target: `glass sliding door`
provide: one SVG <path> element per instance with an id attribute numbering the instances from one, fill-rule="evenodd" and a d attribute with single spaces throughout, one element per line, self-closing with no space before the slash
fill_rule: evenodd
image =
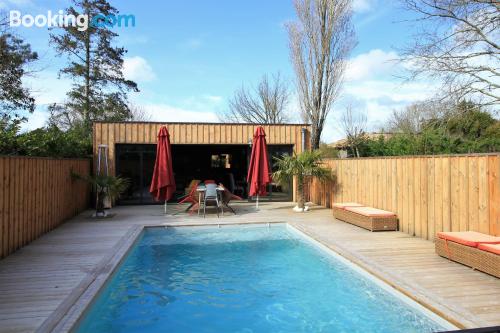
<path id="1" fill-rule="evenodd" d="M 292 182 L 285 184 L 278 184 L 277 182 L 273 182 L 267 187 L 268 195 L 259 197 L 259 201 L 291 201 L 293 196 L 292 193 L 293 189 Z M 289 155 L 293 154 L 293 145 L 268 145 L 268 157 L 270 165 L 272 172 L 276 171 L 276 166 L 275 157 L 280 157 L 284 155 Z M 252 201 L 256 199 L 253 196 Z"/>
<path id="2" fill-rule="evenodd" d="M 151 180 L 156 156 L 156 145 L 132 144 L 116 144 L 116 175 L 129 179 L 130 185 L 126 192 L 121 195 L 118 204 L 150 204 L 155 203 L 150 195 L 149 190 Z"/>

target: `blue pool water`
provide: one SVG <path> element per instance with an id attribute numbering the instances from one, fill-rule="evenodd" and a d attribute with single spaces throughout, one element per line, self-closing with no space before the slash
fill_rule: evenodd
<path id="1" fill-rule="evenodd" d="M 432 332 L 445 329 L 441 325 L 358 272 L 337 258 L 322 250 L 284 225 L 266 227 L 259 226 L 211 228 L 202 227 L 158 228 L 146 229 L 137 243 L 109 281 L 76 327 L 74 332 L 295 332 Z"/>

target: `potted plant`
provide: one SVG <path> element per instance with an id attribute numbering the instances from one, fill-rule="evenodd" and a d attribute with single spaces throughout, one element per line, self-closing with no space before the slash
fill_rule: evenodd
<path id="1" fill-rule="evenodd" d="M 275 166 L 278 170 L 273 173 L 273 179 L 282 184 L 288 183 L 295 177 L 297 181 L 297 204 L 294 208 L 295 211 L 302 212 L 307 211 L 308 207 L 305 206 L 304 191 L 305 184 L 307 177 L 314 177 L 320 180 L 327 180 L 332 178 L 331 170 L 322 166 L 320 161 L 322 160 L 320 151 L 305 151 L 299 154 L 289 155 L 284 155 L 280 157 L 275 157 Z"/>
<path id="2" fill-rule="evenodd" d="M 129 187 L 130 183 L 128 179 L 117 176 L 107 176 L 103 175 L 87 176 L 73 175 L 77 178 L 82 179 L 90 183 L 93 187 L 95 191 L 96 195 L 96 211 L 94 217 L 104 217 L 108 216 L 105 210 L 105 200 L 107 196 L 111 201 L 115 200 Z"/>

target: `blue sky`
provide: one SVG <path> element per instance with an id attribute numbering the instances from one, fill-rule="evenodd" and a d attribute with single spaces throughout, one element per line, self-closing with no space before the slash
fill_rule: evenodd
<path id="1" fill-rule="evenodd" d="M 124 14 L 133 14 L 136 18 L 136 27 L 114 28 L 121 35 L 116 42 L 128 49 L 125 65 L 125 74 L 138 83 L 141 92 L 130 96 L 132 103 L 142 106 L 154 121 L 217 121 L 217 113 L 227 108 L 227 101 L 242 84 L 253 85 L 264 75 L 279 72 L 290 81 L 292 93 L 294 74 L 289 59 L 285 23 L 295 18 L 292 0 L 212 1 L 182 1 L 122 0 L 111 2 Z M 401 68 L 390 60 L 397 58 L 397 48 L 403 46 L 413 32 L 411 24 L 401 21 L 411 17 L 397 6 L 397 1 L 367 0 L 354 0 L 354 22 L 358 43 L 352 54 L 342 98 L 334 107 L 326 125 L 323 140 L 329 142 L 343 137 L 337 121 L 348 103 L 357 111 L 365 113 L 368 117 L 370 130 L 378 130 L 392 110 L 429 96 L 435 86 L 432 82 L 414 82 L 406 84 L 395 77 Z M 64 64 L 65 58 L 57 57 L 48 44 L 48 30 L 44 28 L 28 28 L 18 27 L 16 31 L 25 38 L 42 57 L 38 65 L 43 70 L 25 82 L 35 90 L 39 106 L 25 128 L 42 127 L 47 115 L 44 109 L 48 103 L 61 101 L 71 84 L 66 78 L 58 79 L 57 72 Z M 0 9 L 7 11 L 15 9 L 25 14 L 46 14 L 47 10 L 64 9 L 68 1 L 0 0 Z M 297 115 L 297 103 L 295 99 L 290 103 L 290 111 Z"/>

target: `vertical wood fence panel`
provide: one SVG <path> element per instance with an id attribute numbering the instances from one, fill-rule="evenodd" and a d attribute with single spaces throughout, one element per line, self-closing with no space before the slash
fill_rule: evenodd
<path id="1" fill-rule="evenodd" d="M 467 155 L 425 156 L 349 159 L 325 159 L 324 164 L 333 170 L 335 181 L 321 182 L 313 179 L 307 188 L 309 192 L 306 197 L 316 204 L 331 207 L 334 202 L 357 202 L 366 205 L 395 212 L 398 216 L 400 230 L 411 235 L 432 240 L 438 231 L 475 231 L 500 236 L 500 154 L 475 154 Z"/>
<path id="2" fill-rule="evenodd" d="M 81 175 L 88 175 L 90 171 L 90 161 L 82 159 L 64 159 L 16 157 L 0 157 L 0 258 L 4 257 L 56 227 L 69 218 L 74 216 L 88 207 L 90 188 L 86 182 L 79 180 L 72 180 L 71 171 Z"/>

